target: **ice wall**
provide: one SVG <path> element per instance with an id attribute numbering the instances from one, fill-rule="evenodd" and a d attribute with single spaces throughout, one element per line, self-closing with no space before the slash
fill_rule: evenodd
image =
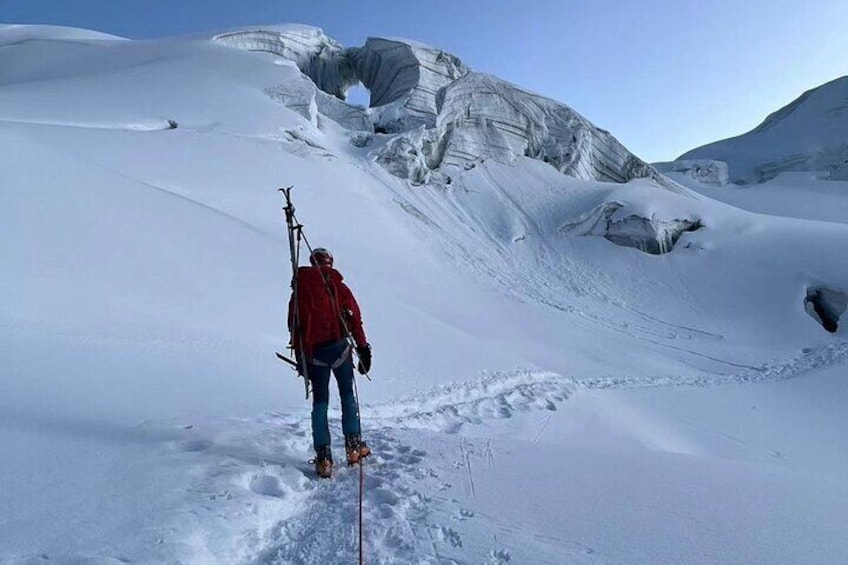
<path id="1" fill-rule="evenodd" d="M 314 120 L 315 111 L 351 130 L 393 134 L 400 136 L 379 147 L 374 159 L 392 173 L 416 185 L 432 182 L 449 182 L 451 166 L 470 167 L 483 158 L 511 162 L 524 157 L 544 161 L 565 175 L 585 180 L 624 182 L 637 178 L 650 178 L 670 190 L 681 191 L 681 187 L 632 154 L 608 132 L 596 127 L 565 104 L 528 92 L 495 77 L 470 71 L 456 56 L 436 48 L 403 39 L 369 38 L 364 46 L 345 49 L 316 28 L 305 26 L 286 26 L 275 28 L 238 31 L 217 36 L 216 41 L 241 49 L 269 52 L 292 61 L 321 90 L 311 97 L 286 86 L 269 90 L 269 95 Z M 359 82 L 371 91 L 370 107 L 367 111 L 342 102 L 348 89 Z"/>
<path id="2" fill-rule="evenodd" d="M 625 182 L 631 179 L 648 177 L 660 179 L 660 175 L 650 166 L 631 153 L 608 132 L 596 127 L 568 106 L 547 98 L 527 92 L 507 82 L 486 74 L 469 73 L 441 89 L 437 97 L 438 116 L 437 125 L 444 135 L 442 163 L 461 164 L 482 158 L 509 160 L 524 156 L 544 161 L 564 174 L 580 179 Z"/>
<path id="3" fill-rule="evenodd" d="M 325 35 L 321 29 L 308 26 L 289 25 L 276 28 L 241 30 L 215 36 L 214 40 L 226 45 L 245 50 L 271 53 L 296 63 L 299 69 L 312 80 L 319 89 L 343 100 L 348 89 L 359 81 L 349 63 L 345 51 L 341 45 Z"/>
<path id="4" fill-rule="evenodd" d="M 370 107 L 380 107 L 397 101 L 403 110 L 400 114 L 394 113 L 395 120 L 381 120 L 385 131 L 405 131 L 421 125 L 431 127 L 435 126 L 437 111 L 436 96 L 440 89 L 467 73 L 468 69 L 458 57 L 444 51 L 408 40 L 369 38 L 363 47 L 348 49 L 350 61 L 363 85 L 371 92 Z"/>

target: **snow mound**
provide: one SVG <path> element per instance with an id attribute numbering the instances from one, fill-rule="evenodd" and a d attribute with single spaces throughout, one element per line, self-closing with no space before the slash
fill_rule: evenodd
<path id="1" fill-rule="evenodd" d="M 0 24 L 0 46 L 18 44 L 28 41 L 51 40 L 78 41 L 125 40 L 123 37 L 86 29 L 60 26 L 42 25 L 14 25 Z"/>
<path id="2" fill-rule="evenodd" d="M 621 213 L 627 206 L 615 200 L 603 204 L 574 220 L 563 225 L 559 230 L 573 235 L 600 236 L 617 245 L 636 248 L 648 254 L 658 255 L 670 252 L 683 233 L 699 230 L 703 225 L 699 219 L 661 219 L 653 215 L 649 218 L 636 213 Z"/>
<path id="3" fill-rule="evenodd" d="M 765 182 L 786 171 L 819 171 L 825 173 L 825 177 L 836 180 L 848 178 L 848 107 L 848 76 L 840 78 L 808 91 L 791 103 L 768 116 L 763 122 L 752 131 L 736 137 L 712 143 L 692 150 L 681 156 L 679 160 L 696 160 L 709 159 L 723 161 L 728 164 L 730 181 L 741 184 Z"/>
<path id="4" fill-rule="evenodd" d="M 560 375 L 551 372 L 522 370 L 518 371 L 499 372 L 471 381 L 446 384 L 420 394 L 398 399 L 389 404 L 371 407 L 371 420 L 396 427 L 437 429 L 455 434 L 465 424 L 480 424 L 488 419 L 509 418 L 522 412 L 539 411 L 553 411 L 573 393 L 574 384 Z"/>

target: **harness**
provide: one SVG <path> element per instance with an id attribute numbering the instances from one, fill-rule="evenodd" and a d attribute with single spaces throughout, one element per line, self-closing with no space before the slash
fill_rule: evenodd
<path id="1" fill-rule="evenodd" d="M 352 352 L 352 347 L 350 343 L 346 341 L 346 347 L 341 353 L 337 360 L 331 363 L 328 363 L 315 358 L 314 353 L 310 362 L 314 365 L 324 367 L 330 367 L 331 369 L 335 369 L 339 367 L 346 361 L 348 357 Z"/>

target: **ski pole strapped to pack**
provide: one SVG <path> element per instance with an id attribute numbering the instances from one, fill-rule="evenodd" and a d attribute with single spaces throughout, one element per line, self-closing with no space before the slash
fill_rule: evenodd
<path id="1" fill-rule="evenodd" d="M 303 227 L 296 219 L 294 206 L 291 197 L 292 186 L 277 189 L 285 195 L 286 205 L 283 209 L 285 213 L 292 271 L 292 299 L 296 305 L 298 300 L 297 273 L 299 261 L 299 253 Z M 290 359 L 286 359 L 283 355 L 277 354 L 278 358 L 293 364 L 298 373 L 304 380 L 306 399 L 310 395 L 310 384 L 308 376 L 307 361 L 303 355 L 296 356 L 297 362 L 292 363 Z M 303 352 L 302 334 L 298 332 L 292 332 L 293 328 L 300 327 L 299 315 L 295 307 L 294 312 L 294 320 L 289 319 L 290 329 L 292 336 L 297 335 L 300 343 L 291 343 L 290 348 Z"/>

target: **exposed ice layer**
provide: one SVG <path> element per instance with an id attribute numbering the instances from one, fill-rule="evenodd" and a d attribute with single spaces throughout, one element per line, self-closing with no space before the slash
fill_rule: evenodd
<path id="1" fill-rule="evenodd" d="M 682 234 L 689 231 L 694 231 L 702 227 L 700 221 L 696 220 L 682 219 L 660 220 L 655 218 L 646 218 L 636 215 L 631 215 L 619 221 L 611 222 L 608 227 L 605 238 L 615 244 L 635 248 L 647 253 L 657 255 L 670 252 Z"/>
<path id="2" fill-rule="evenodd" d="M 603 237 L 617 245 L 635 248 L 647 253 L 657 255 L 670 252 L 683 233 L 689 231 L 694 231 L 702 227 L 700 219 L 673 219 L 665 220 L 654 217 L 647 218 L 633 213 L 620 219 L 615 219 L 616 214 L 625 206 L 621 202 L 613 201 L 604 203 L 581 217 L 560 227 L 560 231 L 580 235 L 593 235 Z"/>
<path id="3" fill-rule="evenodd" d="M 296 74 L 274 86 L 265 89 L 265 93 L 274 100 L 299 114 L 317 126 L 319 114 L 328 117 L 346 129 L 372 131 L 372 125 L 370 117 L 365 109 L 349 105 L 338 99 L 318 89 L 314 83 L 302 74 Z"/>
<path id="4" fill-rule="evenodd" d="M 292 61 L 322 91 L 340 99 L 339 103 L 319 92 L 309 95 L 284 85 L 272 89 L 271 95 L 315 122 L 317 113 L 335 120 L 348 129 L 402 134 L 406 136 L 385 146 L 377 160 L 391 172 L 415 184 L 442 177 L 431 173 L 445 164 L 465 167 L 485 157 L 508 163 L 524 156 L 544 161 L 566 175 L 585 180 L 625 182 L 635 178 L 650 178 L 669 190 L 684 190 L 630 152 L 609 133 L 595 126 L 564 104 L 523 90 L 507 82 L 485 74 L 471 72 L 458 58 L 444 51 L 409 40 L 369 38 L 363 47 L 344 49 L 317 28 L 294 26 L 280 29 L 239 31 L 217 36 L 216 40 L 238 48 L 270 52 Z M 347 89 L 360 81 L 372 93 L 368 111 L 342 103 Z M 414 132 L 422 126 L 435 131 L 424 136 Z"/>
<path id="5" fill-rule="evenodd" d="M 437 143 L 438 131 L 420 126 L 417 130 L 396 136 L 389 141 L 377 154 L 375 160 L 393 175 L 406 179 L 414 186 L 430 183 L 444 185 L 450 182 L 449 177 L 436 170 L 432 160 L 434 143 Z"/>
<path id="6" fill-rule="evenodd" d="M 286 107 L 294 111 L 310 121 L 313 125 L 317 125 L 317 114 L 318 108 L 316 100 L 316 87 L 304 79 L 300 80 L 291 80 L 283 81 L 279 84 L 265 89 L 265 93 L 272 99 L 282 104 Z M 303 75 L 297 75 L 299 78 Z"/>
<path id="7" fill-rule="evenodd" d="M 323 91 L 343 100 L 348 89 L 359 81 L 349 63 L 342 46 L 324 34 L 321 29 L 307 26 L 288 26 L 279 30 L 262 29 L 239 31 L 222 34 L 214 37 L 215 41 L 240 49 L 252 51 L 268 52 L 295 62 L 300 70 L 311 79 Z"/>
<path id="8" fill-rule="evenodd" d="M 357 131 L 352 134 L 349 138 L 350 143 L 356 147 L 363 148 L 368 146 L 372 144 L 374 139 L 373 133 L 364 131 Z"/>
<path id="9" fill-rule="evenodd" d="M 347 53 L 358 78 L 371 93 L 370 106 L 377 107 L 401 100 L 402 120 L 390 120 L 381 128 L 388 132 L 409 130 L 419 125 L 434 126 L 436 121 L 436 96 L 439 89 L 467 73 L 468 69 L 459 58 L 445 51 L 407 40 L 376 38 L 369 38 L 363 47 L 348 49 Z"/>
<path id="10" fill-rule="evenodd" d="M 821 324 L 823 328 L 829 332 L 834 333 L 838 330 L 838 323 L 841 317 L 848 308 L 848 295 L 844 291 L 831 289 L 822 287 L 808 288 L 804 303 L 806 312 L 817 321 Z"/>
<path id="11" fill-rule="evenodd" d="M 345 49 L 318 29 L 306 26 L 287 26 L 279 29 L 244 30 L 218 35 L 213 39 L 226 45 L 245 50 L 268 52 L 294 62 L 302 72 L 310 78 L 320 90 L 342 101 L 351 87 L 361 82 L 371 92 L 370 107 L 380 107 L 369 120 L 367 126 L 361 125 L 367 114 L 361 109 L 357 112 L 347 110 L 318 97 L 319 110 L 335 120 L 340 114 L 345 122 L 341 124 L 352 129 L 372 129 L 375 125 L 378 131 L 395 133 L 414 129 L 421 125 L 434 126 L 436 121 L 436 94 L 440 88 L 469 71 L 456 56 L 442 50 L 407 40 L 376 38 L 369 38 L 363 47 Z"/>
<path id="12" fill-rule="evenodd" d="M 337 98 L 317 89 L 315 93 L 317 109 L 320 114 L 331 119 L 346 129 L 358 131 L 361 130 L 370 132 L 374 130 L 371 118 L 367 110 L 361 107 L 348 104 Z"/>
<path id="13" fill-rule="evenodd" d="M 682 173 L 697 181 L 702 184 L 718 186 L 726 186 L 729 182 L 728 167 L 726 162 L 706 159 L 700 159 L 698 160 L 678 160 L 669 162 L 657 163 L 652 164 L 657 171 L 661 173 L 673 172 Z"/>
<path id="14" fill-rule="evenodd" d="M 843 77 L 806 92 L 791 103 L 770 115 L 752 131 L 736 137 L 715 142 L 692 150 L 682 155 L 679 159 L 712 159 L 728 162 L 730 181 L 740 183 L 755 183 L 767 181 L 785 171 L 818 171 L 830 173 L 826 178 L 833 180 L 845 180 L 848 176 L 848 78 Z"/>
<path id="15" fill-rule="evenodd" d="M 544 161 L 564 174 L 580 179 L 625 182 L 634 178 L 653 178 L 668 188 L 679 187 L 631 153 L 608 132 L 596 127 L 568 106 L 547 98 L 527 92 L 507 82 L 486 74 L 470 72 L 442 89 L 437 96 L 437 126 L 444 136 L 441 163 L 460 165 L 483 158 L 492 158 L 510 163 L 522 155 Z"/>

